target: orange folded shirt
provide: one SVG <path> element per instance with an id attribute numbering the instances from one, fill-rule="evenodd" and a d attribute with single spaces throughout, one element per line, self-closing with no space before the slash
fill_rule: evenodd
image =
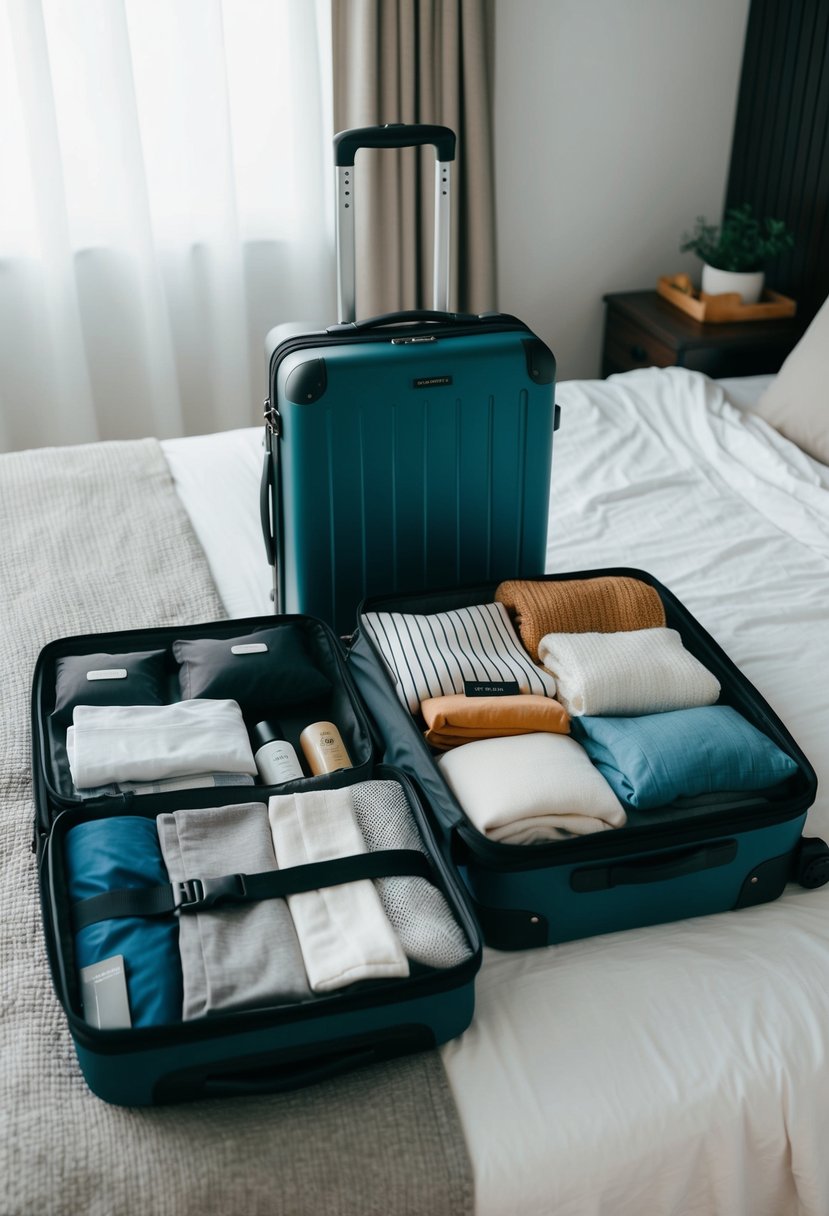
<path id="1" fill-rule="evenodd" d="M 424 739 L 434 748 L 445 751 L 462 744 L 479 739 L 543 732 L 569 734 L 569 716 L 565 709 L 554 699 L 536 694 L 524 694 L 501 696 L 467 697 L 463 694 L 453 694 L 427 699 L 421 702 L 421 711 L 427 726 Z"/>
<path id="2" fill-rule="evenodd" d="M 538 647 L 542 638 L 550 633 L 623 632 L 664 626 L 666 622 L 664 607 L 657 591 L 650 585 L 629 576 L 599 576 L 587 579 L 541 580 L 507 580 L 497 587 L 495 599 L 507 608 L 523 644 L 535 661 L 539 662 Z"/>

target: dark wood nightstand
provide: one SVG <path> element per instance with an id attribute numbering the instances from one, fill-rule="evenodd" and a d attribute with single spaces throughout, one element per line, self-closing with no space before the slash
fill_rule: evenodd
<path id="1" fill-rule="evenodd" d="M 776 372 L 801 335 L 802 327 L 796 316 L 783 319 L 716 324 L 701 323 L 679 310 L 653 290 L 605 295 L 606 313 L 601 376 L 647 366 L 681 366 L 717 377 L 750 375 Z"/>

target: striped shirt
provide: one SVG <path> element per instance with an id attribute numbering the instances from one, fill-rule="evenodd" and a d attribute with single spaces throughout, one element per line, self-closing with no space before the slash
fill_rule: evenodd
<path id="1" fill-rule="evenodd" d="M 520 643 L 504 606 L 498 602 L 427 615 L 380 612 L 365 613 L 363 622 L 395 678 L 398 696 L 414 715 L 418 712 L 421 701 L 428 698 L 464 692 L 464 681 L 516 681 L 520 692 L 556 696 L 555 678 L 534 663 Z"/>

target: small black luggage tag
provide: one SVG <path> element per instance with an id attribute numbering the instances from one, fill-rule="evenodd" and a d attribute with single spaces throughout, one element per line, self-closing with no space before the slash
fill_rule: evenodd
<path id="1" fill-rule="evenodd" d="M 464 684 L 464 695 L 468 697 L 483 697 L 519 695 L 518 681 L 472 681 L 466 680 Z"/>

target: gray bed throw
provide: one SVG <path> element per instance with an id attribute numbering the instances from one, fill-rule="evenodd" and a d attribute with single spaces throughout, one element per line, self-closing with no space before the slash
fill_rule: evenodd
<path id="1" fill-rule="evenodd" d="M 158 442 L 144 440 L 0 455 L 0 998 L 0 1206 L 3 1216 L 130 1216 L 150 1212 L 157 1216 L 315 1216 L 471 1213 L 473 1204 L 470 1170 L 459 1122 L 438 1052 L 424 1053 L 291 1094 L 222 1100 L 154 1109 L 112 1108 L 89 1092 L 80 1072 L 62 1012 L 51 988 L 40 921 L 33 853 L 29 701 L 33 667 L 40 648 L 54 636 L 211 620 L 224 615 L 205 560 L 175 491 Z"/>

